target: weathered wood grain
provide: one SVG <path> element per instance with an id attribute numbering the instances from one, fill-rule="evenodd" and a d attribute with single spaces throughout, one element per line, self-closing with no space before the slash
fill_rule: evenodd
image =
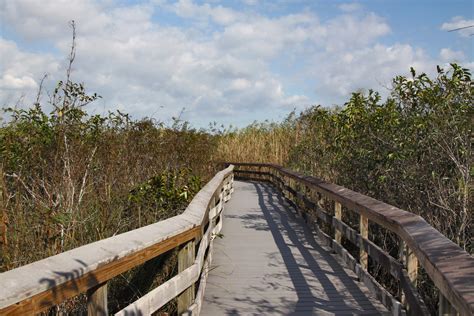
<path id="1" fill-rule="evenodd" d="M 107 283 L 104 283 L 92 288 L 87 291 L 87 304 L 88 316 L 108 316 L 108 301 L 107 297 L 108 293 L 107 288 Z"/>
<path id="2" fill-rule="evenodd" d="M 191 240 L 182 246 L 178 253 L 178 273 L 177 277 L 182 277 L 182 273 L 188 268 L 194 264 L 195 258 L 195 241 Z M 187 310 L 189 306 L 193 303 L 195 296 L 194 281 L 195 283 L 194 276 L 197 280 L 197 274 L 200 272 L 197 270 L 195 275 L 190 275 L 190 279 L 192 276 L 191 282 L 188 286 L 184 291 L 175 293 L 173 292 L 169 293 L 174 297 L 177 296 L 177 306 L 178 314 L 180 314 Z"/>
<path id="3" fill-rule="evenodd" d="M 342 206 L 339 202 L 335 202 L 335 218 L 341 221 L 342 221 Z M 341 240 L 342 234 L 340 230 L 336 228 L 335 237 L 336 242 L 340 244 L 341 244 Z"/>
<path id="4" fill-rule="evenodd" d="M 202 237 L 196 257 L 192 264 L 183 269 L 179 274 L 162 284 L 123 309 L 115 314 L 115 316 L 136 315 L 149 315 L 153 313 L 177 296 L 194 284 L 198 279 L 203 266 L 205 254 L 210 242 L 212 228 L 210 226 L 207 231 Z M 181 313 L 186 311 L 193 302 L 186 302 L 186 304 L 180 312 Z M 189 254 L 185 253 L 186 257 Z"/>
<path id="5" fill-rule="evenodd" d="M 0 284 L 5 285 L 1 290 L 0 297 L 6 299 L 0 303 L 4 304 L 0 310 L 1 315 L 23 315 L 28 312 L 38 312 L 60 303 L 116 276 L 144 262 L 178 246 L 183 243 L 200 235 L 200 227 L 191 225 L 189 228 L 183 227 L 184 231 L 175 235 L 176 230 L 167 238 L 140 250 L 136 250 L 141 244 L 138 238 L 132 239 L 132 243 L 120 243 L 121 239 L 116 242 L 101 243 L 102 247 L 93 247 L 94 252 L 87 251 L 77 248 L 70 252 L 48 258 L 26 266 L 0 274 Z M 174 226 L 166 226 L 156 231 L 156 235 Z M 121 255 L 117 248 L 126 249 L 128 253 Z M 9 295 L 8 289 L 12 290 Z"/>
<path id="6" fill-rule="evenodd" d="M 368 238 L 369 226 L 368 218 L 364 215 L 360 215 L 360 224 L 359 222 L 360 235 L 363 239 L 367 240 Z M 368 256 L 367 252 L 361 244 L 359 254 L 359 260 L 361 267 L 365 270 L 369 269 L 368 268 Z"/>
<path id="7" fill-rule="evenodd" d="M 204 213 L 209 215 L 207 231 L 203 234 L 200 240 L 198 251 L 194 259 L 194 241 L 189 241 L 180 251 L 178 255 L 178 275 L 172 278 L 123 309 L 114 315 L 118 316 L 134 314 L 146 315 L 151 314 L 163 306 L 178 295 L 178 314 L 188 314 L 193 311 L 199 313 L 200 307 L 200 302 L 203 294 L 198 291 L 199 296 L 197 296 L 198 301 L 196 304 L 194 285 L 202 273 L 206 252 L 208 253 L 208 260 L 211 260 L 212 244 L 212 240 L 215 234 L 219 232 L 223 224 L 220 220 L 215 227 L 216 218 L 220 217 L 223 210 L 223 202 L 228 195 L 232 184 L 232 178 L 227 179 L 229 182 L 224 185 L 219 185 L 212 195 L 207 206 L 210 210 Z M 200 284 L 199 290 L 202 292 L 203 289 Z"/>

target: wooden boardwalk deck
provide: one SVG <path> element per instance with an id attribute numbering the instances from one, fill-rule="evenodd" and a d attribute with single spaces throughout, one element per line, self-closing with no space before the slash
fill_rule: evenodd
<path id="1" fill-rule="evenodd" d="M 337 258 L 319 244 L 317 239 L 294 212 L 279 193 L 267 183 L 235 181 L 234 197 L 225 206 L 222 238 L 215 238 L 213 260 L 205 292 L 202 315 L 322 315 L 384 314 L 388 312 L 356 278 L 352 271 L 343 268 Z"/>

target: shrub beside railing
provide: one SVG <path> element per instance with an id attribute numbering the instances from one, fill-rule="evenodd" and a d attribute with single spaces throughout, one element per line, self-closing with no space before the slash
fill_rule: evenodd
<path id="1" fill-rule="evenodd" d="M 215 175 L 196 195 L 182 214 L 132 231 L 86 245 L 0 274 L 0 314 L 15 315 L 31 314 L 43 311 L 81 293 L 87 293 L 87 307 L 90 315 L 108 315 L 107 298 L 107 282 L 114 277 L 164 253 L 173 249 L 178 249 L 178 274 L 117 313 L 117 315 L 138 314 L 151 314 L 177 296 L 178 301 L 178 313 L 198 314 L 201 306 L 208 269 L 212 256 L 212 241 L 221 230 L 223 205 L 230 197 L 233 190 L 233 165 Z"/>

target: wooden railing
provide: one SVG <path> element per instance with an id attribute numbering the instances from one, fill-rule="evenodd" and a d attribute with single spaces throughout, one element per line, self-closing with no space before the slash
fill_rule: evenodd
<path id="1" fill-rule="evenodd" d="M 0 274 L 0 315 L 21 315 L 38 313 L 82 293 L 87 293 L 87 306 L 89 315 L 108 315 L 107 300 L 107 281 L 131 269 L 172 249 L 178 249 L 178 274 L 117 313 L 115 315 L 149 315 L 176 297 L 178 302 L 178 314 L 199 315 L 209 265 L 212 258 L 212 241 L 221 230 L 223 205 L 230 197 L 233 190 L 233 166 L 229 166 L 215 175 L 197 194 L 182 214 L 154 224 L 77 248 Z"/>
<path id="2" fill-rule="evenodd" d="M 275 185 L 296 208 L 306 221 L 332 250 L 341 256 L 344 261 L 394 315 L 406 314 L 425 315 L 429 313 L 417 289 L 419 264 L 423 268 L 439 290 L 439 315 L 474 315 L 474 258 L 440 233 L 419 216 L 334 184 L 328 183 L 313 177 L 305 176 L 277 165 L 257 163 L 233 163 L 236 178 L 252 179 L 269 181 Z M 369 224 L 376 224 L 397 235 L 399 240 L 399 258 L 393 257 L 369 239 Z M 369 273 L 369 258 L 384 268 L 398 283 L 400 294 L 398 300 Z M 342 220 L 344 211 L 359 217 L 359 230 L 354 229 Z M 354 256 L 343 246 L 342 237 L 353 246 L 358 247 L 360 252 Z M 325 233 L 321 226 L 329 226 L 330 233 Z M 333 210 L 328 210 L 327 205 L 332 203 Z"/>

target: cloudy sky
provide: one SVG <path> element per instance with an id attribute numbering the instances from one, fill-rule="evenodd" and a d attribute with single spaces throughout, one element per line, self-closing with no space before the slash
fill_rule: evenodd
<path id="1" fill-rule="evenodd" d="M 352 91 L 372 88 L 386 95 L 394 75 L 407 74 L 411 66 L 420 71 L 431 73 L 440 65 L 455 61 L 474 70 L 473 27 L 448 33 L 452 29 L 474 24 L 473 0 L 436 0 L 398 1 L 378 0 L 353 2 L 322 0 L 273 0 L 198 1 L 192 0 L 169 1 L 165 0 L 136 1 L 90 0 L 0 0 L 0 106 L 31 104 L 43 75 L 48 74 L 45 85 L 50 91 L 57 81 L 64 78 L 67 56 L 71 41 L 71 30 L 67 21 L 75 20 L 77 28 L 77 56 L 73 71 L 73 80 L 85 83 L 87 90 L 99 94 L 104 98 L 87 107 L 91 113 L 104 113 L 116 109 L 124 110 L 137 118 L 148 116 L 167 122 L 184 108 L 183 117 L 197 127 L 205 127 L 211 121 L 242 126 L 256 120 L 280 120 L 293 109 L 301 110 L 314 103 L 328 106 L 344 103 Z"/>

